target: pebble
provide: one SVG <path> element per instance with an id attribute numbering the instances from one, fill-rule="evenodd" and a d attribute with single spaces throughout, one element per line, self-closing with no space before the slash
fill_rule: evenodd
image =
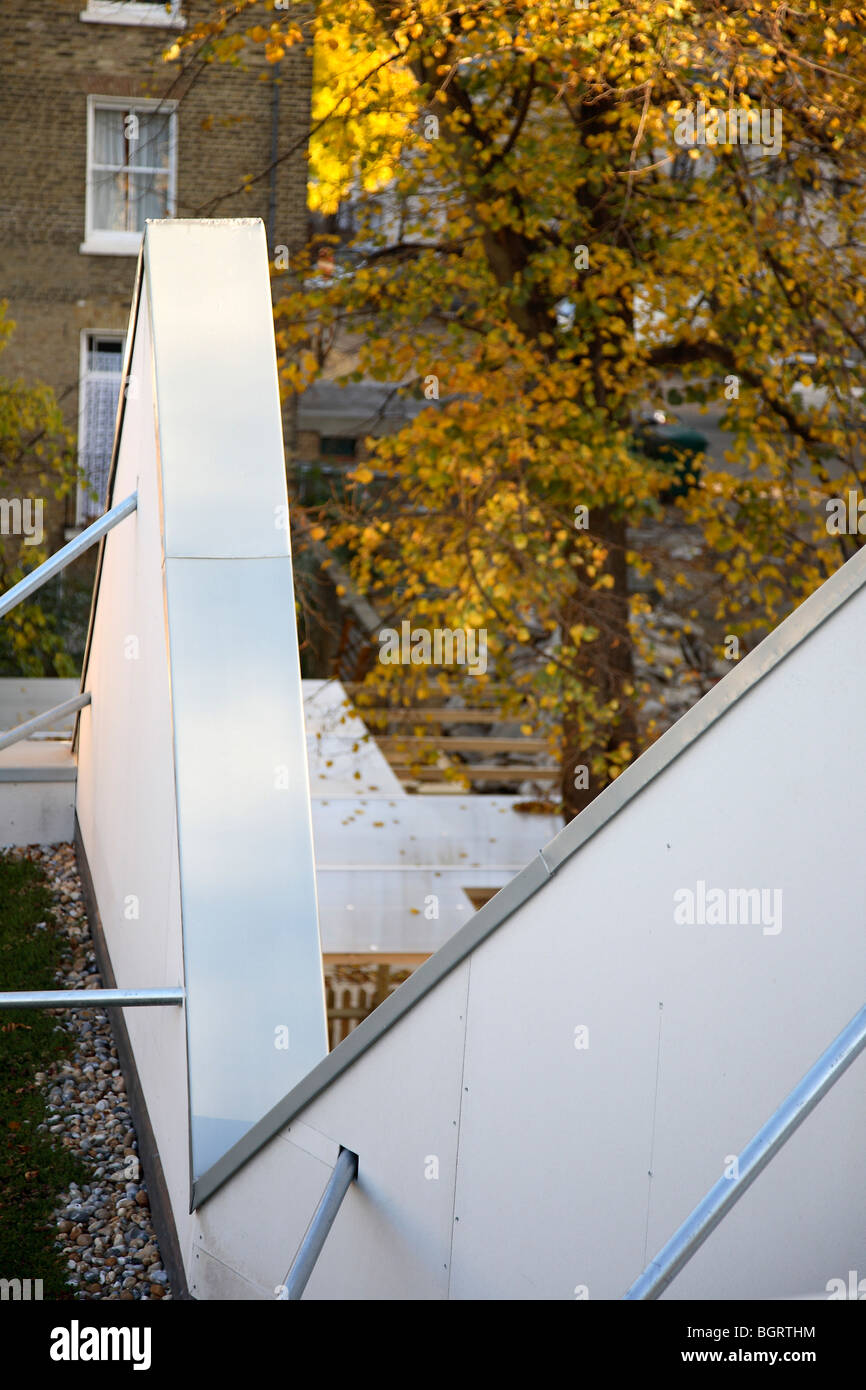
<path id="1" fill-rule="evenodd" d="M 74 1055 L 34 1078 L 46 1097 L 49 1124 L 42 1126 L 78 1155 L 89 1174 L 89 1180 L 58 1195 L 54 1216 L 57 1248 L 62 1252 L 68 1269 L 67 1284 L 74 1299 L 171 1300 L 171 1291 L 153 1227 L 125 1085 L 106 1012 L 97 1008 L 57 1014 L 58 1023 L 74 1037 Z M 7 851 L 12 856 L 31 859 L 44 867 L 54 899 L 54 915 L 67 944 L 56 980 L 57 987 L 101 988 L 72 845 L 30 846 Z"/>

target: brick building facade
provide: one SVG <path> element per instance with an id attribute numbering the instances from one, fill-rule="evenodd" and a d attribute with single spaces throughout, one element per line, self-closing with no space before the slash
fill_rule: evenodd
<path id="1" fill-rule="evenodd" d="M 265 223 L 272 258 L 276 247 L 297 248 L 307 237 L 305 134 L 309 127 L 312 61 L 306 45 L 295 45 L 278 64 L 266 64 L 260 44 L 248 45 L 238 67 L 185 53 L 182 63 L 165 63 L 161 56 L 184 28 L 213 12 L 211 0 L 39 0 L 5 0 L 0 16 L 0 170 L 0 293 L 17 328 L 0 362 L 1 375 L 48 383 L 56 391 L 69 426 L 79 434 L 79 457 L 97 494 L 103 486 L 119 385 L 120 353 L 125 333 L 141 231 L 145 217 L 260 216 Z M 64 504 L 45 499 L 46 543 L 51 548 L 101 510 L 104 499 L 82 491 Z M 295 148 L 269 172 L 274 149 L 281 156 Z M 262 22 L 255 12 L 246 23 Z"/>

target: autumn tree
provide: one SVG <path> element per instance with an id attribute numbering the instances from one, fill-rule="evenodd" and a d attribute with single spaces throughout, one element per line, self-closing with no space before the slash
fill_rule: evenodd
<path id="1" fill-rule="evenodd" d="M 233 57 L 244 43 L 263 43 L 272 63 L 295 41 L 315 44 L 317 81 L 310 147 L 311 202 L 326 213 L 351 199 L 357 225 L 354 241 L 339 250 L 334 274 L 323 275 L 314 250 L 283 272 L 276 322 L 286 388 L 302 392 L 328 365 L 322 342 L 351 346 L 355 375 L 395 382 L 430 404 L 398 434 L 375 441 L 372 458 L 356 470 L 353 513 L 324 522 L 316 535 L 350 548 L 354 581 L 380 611 L 425 627 L 486 629 L 491 660 L 484 680 L 496 685 L 504 712 L 549 735 L 561 761 L 563 810 L 574 815 L 633 757 L 648 736 L 634 675 L 634 649 L 646 600 L 636 576 L 669 590 L 686 627 L 697 615 L 694 586 L 703 582 L 718 623 L 746 649 L 860 546 L 859 532 L 828 527 L 828 502 L 861 486 L 863 251 L 864 9 L 817 1 L 798 11 L 774 2 L 692 4 L 684 0 L 523 0 L 445 5 L 435 0 L 320 0 L 314 17 L 285 1 L 215 7 L 213 21 L 184 40 Z M 635 447 L 635 412 L 671 393 L 721 409 L 731 445 L 723 467 L 707 469 L 676 508 L 703 541 L 703 573 L 656 574 L 640 543 L 643 522 L 662 518 L 670 478 Z"/>
<path id="2" fill-rule="evenodd" d="M 64 424 L 61 411 L 51 389 L 43 384 L 30 384 L 0 375 L 0 592 L 5 592 L 46 558 L 42 522 L 44 502 L 48 493 L 59 499 L 76 485 L 78 474 L 72 437 Z M 39 599 L 20 604 L 5 617 L 0 634 L 0 671 L 7 675 L 73 677 L 77 672 L 44 600 L 44 591 Z M 6 316 L 6 301 L 0 301 L 0 354 L 6 346 L 15 326 Z"/>

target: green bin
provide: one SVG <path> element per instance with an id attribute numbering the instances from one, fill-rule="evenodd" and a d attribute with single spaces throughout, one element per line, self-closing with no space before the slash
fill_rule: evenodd
<path id="1" fill-rule="evenodd" d="M 701 467 L 694 461 L 708 449 L 708 439 L 698 431 L 679 424 L 666 413 L 659 411 L 640 421 L 635 430 L 636 447 L 643 456 L 669 470 L 673 476 L 672 485 L 661 494 L 659 499 L 665 506 L 680 497 L 685 497 L 700 479 Z"/>

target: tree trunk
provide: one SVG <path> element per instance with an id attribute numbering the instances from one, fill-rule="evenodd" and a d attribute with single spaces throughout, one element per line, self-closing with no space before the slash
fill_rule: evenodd
<path id="1" fill-rule="evenodd" d="M 625 519 L 614 517 L 608 509 L 592 508 L 589 517 L 589 534 L 609 551 L 605 569 L 615 580 L 612 588 L 595 591 L 581 584 L 563 614 L 564 635 L 577 623 L 598 629 L 596 641 L 581 644 L 575 658 L 575 675 L 581 686 L 601 705 L 615 698 L 620 704 L 614 723 L 594 733 L 586 729 L 586 716 L 581 712 L 579 700 L 565 692 L 563 715 L 562 800 L 566 821 L 571 820 L 593 800 L 608 779 L 592 773 L 593 758 L 613 751 L 627 741 L 634 748 L 637 729 L 632 696 L 625 691 L 633 679 L 633 651 L 630 631 Z"/>

